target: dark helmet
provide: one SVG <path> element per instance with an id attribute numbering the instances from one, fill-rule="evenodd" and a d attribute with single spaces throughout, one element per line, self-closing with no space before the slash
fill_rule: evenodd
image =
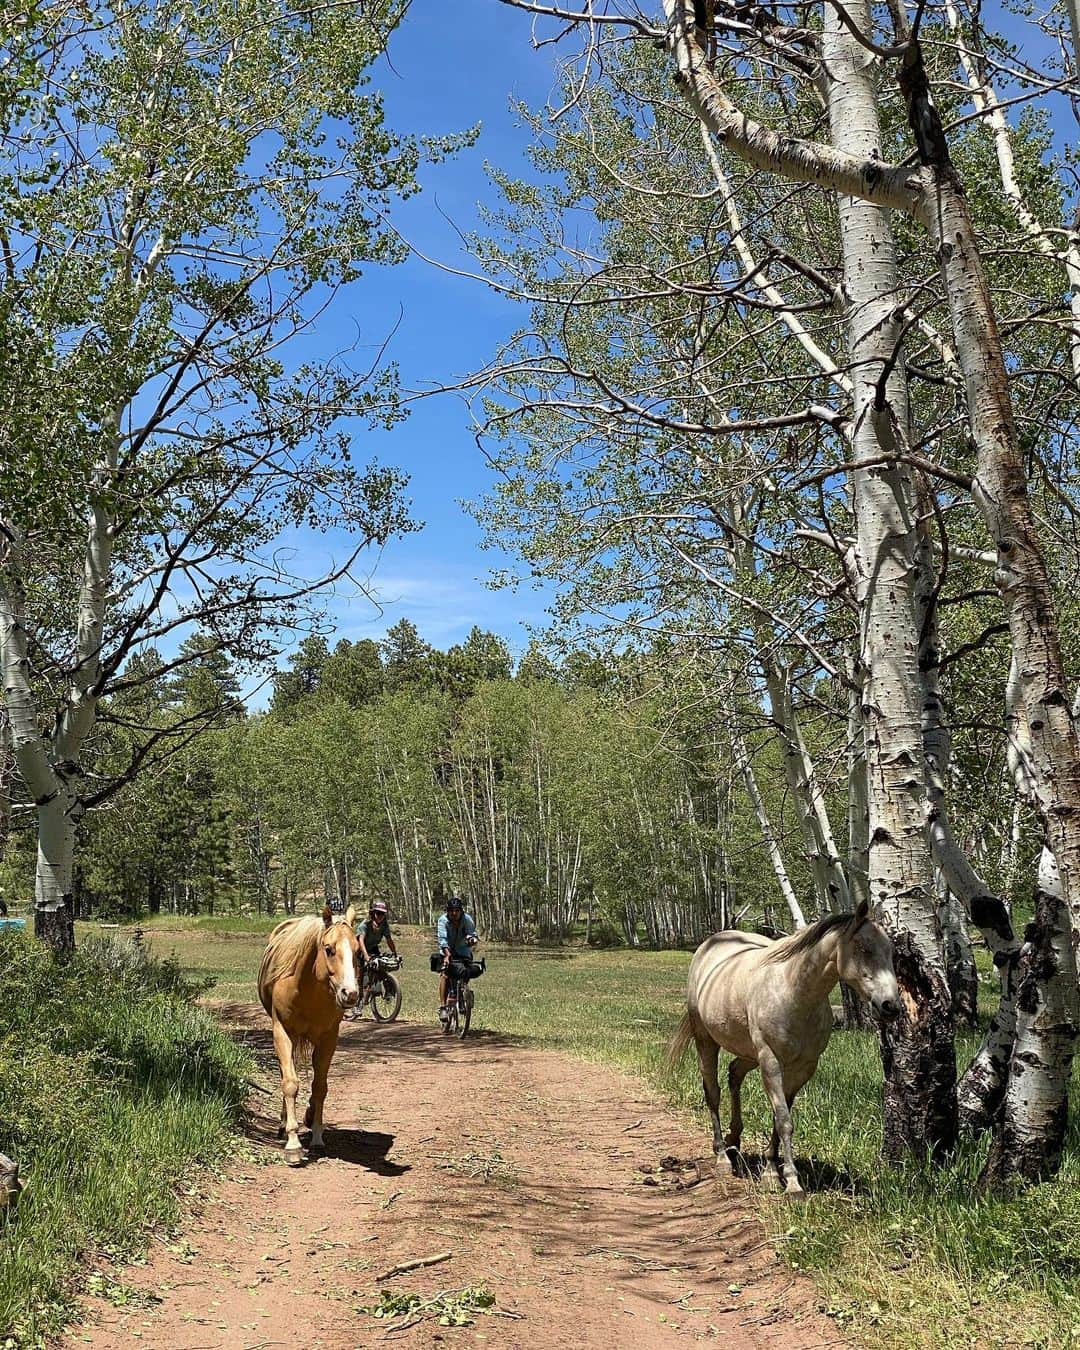
<path id="1" fill-rule="evenodd" d="M 386 903 L 382 901 L 374 901 L 370 908 L 370 913 L 373 915 L 379 914 L 385 916 L 388 914 L 388 907 Z"/>
<path id="2" fill-rule="evenodd" d="M 446 899 L 445 907 L 448 912 L 455 909 L 464 910 L 464 903 L 462 897 L 455 895 L 451 895 Z"/>

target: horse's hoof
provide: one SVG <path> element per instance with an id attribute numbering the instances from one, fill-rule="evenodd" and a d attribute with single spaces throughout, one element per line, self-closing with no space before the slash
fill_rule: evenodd
<path id="1" fill-rule="evenodd" d="M 772 1169 L 767 1166 L 762 1172 L 760 1178 L 760 1188 L 764 1191 L 772 1193 L 779 1192 L 782 1188 L 782 1184 L 780 1179 Z"/>
<path id="2" fill-rule="evenodd" d="M 785 1187 L 785 1198 L 792 1201 L 801 1201 L 806 1199 L 806 1193 L 800 1185 L 796 1184 L 797 1185 Z"/>
<path id="3" fill-rule="evenodd" d="M 293 1167 L 304 1165 L 304 1152 L 302 1148 L 288 1149 L 285 1150 L 285 1159 L 288 1166 Z"/>
<path id="4" fill-rule="evenodd" d="M 324 1141 L 315 1142 L 313 1139 L 308 1146 L 308 1151 L 310 1155 L 323 1155 L 326 1151 L 326 1146 Z"/>

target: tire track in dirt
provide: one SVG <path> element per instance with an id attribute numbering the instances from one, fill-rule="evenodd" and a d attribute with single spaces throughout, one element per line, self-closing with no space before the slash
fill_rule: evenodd
<path id="1" fill-rule="evenodd" d="M 738 1184 L 717 1182 L 702 1137 L 690 1132 L 638 1081 L 616 1072 L 483 1032 L 462 1043 L 443 1037 L 435 1026 L 403 1022 L 380 1026 L 346 1022 L 331 1073 L 326 1156 L 295 1170 L 284 1166 L 273 1097 L 258 1098 L 249 1131 L 259 1162 L 237 1164 L 173 1243 L 154 1242 L 146 1262 L 114 1273 L 123 1286 L 162 1299 L 151 1307 L 115 1307 L 103 1299 L 89 1300 L 86 1320 L 64 1344 L 112 1350 L 140 1344 L 163 1350 L 272 1350 L 279 1346 L 341 1350 L 380 1345 L 426 1347 L 435 1342 L 541 1350 L 608 1350 L 613 1340 L 649 1350 L 720 1338 L 729 1350 L 814 1350 L 843 1343 L 834 1324 L 816 1312 L 813 1287 L 781 1266 L 758 1221 L 747 1212 Z M 496 1309 L 463 1328 L 441 1327 L 431 1314 L 399 1330 L 356 1309 L 376 1302 L 379 1271 L 450 1249 L 452 1260 L 397 1275 L 382 1286 L 432 1298 L 441 1291 L 486 1284 Z M 229 1004 L 221 1012 L 253 1048 L 272 1083 L 269 1026 L 260 1008 Z"/>

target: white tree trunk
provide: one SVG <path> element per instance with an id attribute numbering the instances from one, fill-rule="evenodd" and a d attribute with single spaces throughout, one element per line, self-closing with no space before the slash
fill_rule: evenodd
<path id="1" fill-rule="evenodd" d="M 736 766 L 742 777 L 763 837 L 765 848 L 784 899 L 788 907 L 794 927 L 800 929 L 806 926 L 806 920 L 792 885 L 762 796 L 755 777 L 751 760 L 741 729 L 735 724 L 732 731 L 732 744 Z"/>
<path id="2" fill-rule="evenodd" d="M 985 1177 L 997 1186 L 1016 1176 L 1031 1183 L 1057 1174 L 1065 1142 L 1069 1082 L 1078 1022 L 1077 974 L 1072 943 L 1070 918 L 1053 855 L 1045 847 L 1040 858 L 1033 922 L 1028 926 L 1021 954 L 1014 1049 L 1005 1102 L 986 1165 Z"/>
<path id="3" fill-rule="evenodd" d="M 905 1014 L 884 1032 L 886 1156 L 944 1154 L 954 1144 L 957 1123 L 951 1002 L 937 919 L 933 875 L 925 823 L 919 639 L 915 603 L 915 516 L 909 474 L 898 462 L 880 463 L 905 449 L 909 417 L 906 382 L 895 354 L 902 340 L 898 316 L 899 276 L 888 213 L 860 197 L 840 196 L 839 211 L 845 287 L 850 302 L 849 329 L 854 411 L 853 458 L 876 466 L 854 469 L 857 587 L 862 623 L 863 710 L 870 824 L 869 881 L 872 902 L 892 931 Z M 825 5 L 822 49 L 833 146 L 852 159 L 871 160 L 881 145 L 872 57 L 851 35 L 831 5 Z M 853 21 L 865 32 L 872 31 L 868 3 L 857 0 L 847 7 Z"/>
<path id="4" fill-rule="evenodd" d="M 40 727 L 31 684 L 23 595 L 22 560 L 18 543 L 12 541 L 0 566 L 0 651 L 4 699 L 10 723 L 12 750 L 20 773 L 37 810 L 38 844 L 35 890 L 35 932 L 61 954 L 74 947 L 72 880 L 76 797 L 69 783 L 75 767 L 69 763 L 54 765 Z"/>

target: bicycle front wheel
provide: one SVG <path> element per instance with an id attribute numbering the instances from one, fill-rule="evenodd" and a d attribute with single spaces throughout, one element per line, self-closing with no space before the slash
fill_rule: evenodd
<path id="1" fill-rule="evenodd" d="M 459 1025 L 457 1032 L 460 1039 L 464 1039 L 470 1028 L 473 1003 L 473 996 L 471 990 L 466 989 L 463 994 Z"/>
<path id="2" fill-rule="evenodd" d="M 394 1020 L 400 1011 L 402 1004 L 402 992 L 400 986 L 393 976 L 387 974 L 373 989 L 371 999 L 371 1009 L 376 1020 L 386 1022 Z"/>

